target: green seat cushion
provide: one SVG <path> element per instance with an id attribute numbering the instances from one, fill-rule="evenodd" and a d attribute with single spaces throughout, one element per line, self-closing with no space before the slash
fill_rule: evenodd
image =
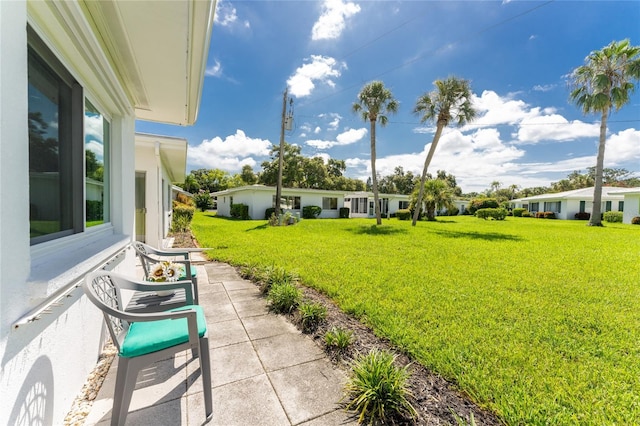
<path id="1" fill-rule="evenodd" d="M 190 267 L 191 277 L 196 277 L 197 275 L 197 269 L 194 265 Z M 190 277 L 188 278 L 184 273 L 180 275 L 179 280 L 183 280 L 190 279 Z"/>
<path id="2" fill-rule="evenodd" d="M 188 322 L 186 318 L 180 318 L 175 320 L 167 319 L 162 320 L 132 323 L 121 347 L 120 356 L 127 357 L 136 357 L 188 342 L 189 338 L 188 333 Z M 182 307 L 171 309 L 166 312 L 171 312 L 191 309 L 196 311 L 198 332 L 200 337 L 204 336 L 206 329 L 206 320 L 201 306 L 197 305 L 188 305 Z"/>

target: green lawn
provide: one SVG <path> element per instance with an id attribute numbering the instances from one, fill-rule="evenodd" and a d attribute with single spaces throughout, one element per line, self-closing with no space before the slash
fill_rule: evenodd
<path id="1" fill-rule="evenodd" d="M 191 226 L 201 246 L 214 248 L 209 257 L 237 265 L 278 265 L 299 273 L 304 283 L 329 295 L 344 311 L 352 313 L 428 367 L 453 381 L 475 401 L 495 412 L 509 424 L 640 424 L 640 226 L 609 224 L 603 228 L 589 227 L 583 222 L 508 217 L 506 221 L 487 221 L 465 216 L 439 218 L 438 222 L 421 222 L 413 229 L 408 222 L 392 219 L 377 228 L 374 220 L 305 220 L 292 227 L 268 227 L 265 221 L 234 221 L 198 212 Z"/>

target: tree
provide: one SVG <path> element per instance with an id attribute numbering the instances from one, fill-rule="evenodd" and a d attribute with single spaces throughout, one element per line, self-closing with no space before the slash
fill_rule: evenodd
<path id="1" fill-rule="evenodd" d="M 182 186 L 183 189 L 188 192 L 193 194 L 194 193 L 198 192 L 200 190 L 200 186 L 195 177 L 191 172 L 190 174 L 185 177 L 185 180 L 183 185 Z"/>
<path id="2" fill-rule="evenodd" d="M 593 206 L 592 212 L 589 222 L 589 226 L 602 226 L 601 217 L 601 206 L 604 160 L 608 117 L 612 111 L 617 111 L 629 102 L 631 94 L 635 88 L 632 80 L 640 80 L 640 46 L 631 46 L 628 39 L 617 42 L 614 41 L 600 50 L 591 52 L 585 59 L 585 64 L 575 69 L 571 75 L 571 82 L 573 89 L 570 94 L 570 99 L 580 107 L 585 115 L 591 113 L 600 113 L 601 117 L 599 143 L 595 170 Z"/>
<path id="3" fill-rule="evenodd" d="M 450 209 L 454 207 L 453 198 L 453 192 L 451 187 L 446 181 L 439 179 L 430 179 L 425 182 L 423 190 L 422 206 L 426 215 L 427 219 L 431 221 L 435 220 L 436 212 L 445 209 Z M 415 211 L 420 211 L 418 200 L 419 188 L 417 188 L 413 195 L 411 203 Z"/>
<path id="4" fill-rule="evenodd" d="M 436 120 L 436 131 L 424 164 L 419 190 L 417 205 L 421 204 L 424 193 L 424 189 L 428 168 L 444 128 L 452 121 L 461 126 L 474 119 L 476 114 L 471 101 L 471 90 L 469 81 L 451 76 L 444 80 L 435 80 L 436 90 L 430 93 L 426 93 L 419 97 L 414 108 L 414 113 L 421 115 L 421 123 Z M 415 226 L 419 215 L 419 208 L 414 213 L 412 225 Z"/>
<path id="5" fill-rule="evenodd" d="M 382 225 L 375 162 L 376 164 L 376 123 L 379 122 L 382 127 L 386 126 L 388 120 L 387 113 L 397 113 L 399 105 L 398 101 L 394 99 L 391 91 L 385 87 L 381 81 L 374 81 L 367 84 L 363 87 L 358 95 L 358 101 L 352 105 L 352 109 L 354 113 L 360 113 L 363 121 L 369 121 L 370 128 L 371 161 L 372 183 L 372 188 L 374 195 L 374 202 L 377 225 Z"/>
<path id="6" fill-rule="evenodd" d="M 247 185 L 252 185 L 256 183 L 257 181 L 257 177 L 254 172 L 252 167 L 251 166 L 247 164 L 242 167 L 242 172 L 241 170 L 240 176 L 243 182 Z"/>

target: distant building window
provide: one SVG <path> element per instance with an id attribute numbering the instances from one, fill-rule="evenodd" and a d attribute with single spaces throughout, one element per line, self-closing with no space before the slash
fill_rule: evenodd
<path id="1" fill-rule="evenodd" d="M 530 211 L 533 212 L 538 212 L 539 210 L 539 203 L 537 202 L 533 202 L 532 204 L 531 202 L 531 207 Z"/>
<path id="2" fill-rule="evenodd" d="M 584 213 L 586 210 L 586 201 L 580 201 L 580 205 L 579 210 L 580 213 Z"/>
<path id="3" fill-rule="evenodd" d="M 325 210 L 337 210 L 338 201 L 337 197 L 323 197 L 322 202 L 322 208 Z"/>
<path id="4" fill-rule="evenodd" d="M 301 209 L 301 196 L 289 196 L 283 195 L 281 198 L 280 209 L 297 210 Z M 276 205 L 276 199 L 275 194 L 272 198 L 272 206 L 275 207 Z"/>
<path id="5" fill-rule="evenodd" d="M 610 201 L 606 201 L 605 203 L 605 207 L 604 211 L 607 212 L 612 210 L 612 202 Z"/>
<path id="6" fill-rule="evenodd" d="M 561 213 L 561 204 L 560 200 L 555 202 L 545 202 L 544 205 L 544 211 L 554 212 L 557 213 Z"/>
<path id="7" fill-rule="evenodd" d="M 398 204 L 398 209 L 408 209 L 409 207 L 409 201 L 399 201 Z"/>
<path id="8" fill-rule="evenodd" d="M 624 201 L 619 201 L 618 204 L 618 211 L 624 211 Z"/>
<path id="9" fill-rule="evenodd" d="M 360 213 L 360 214 L 369 212 L 368 211 L 368 199 L 365 197 L 361 198 L 352 198 L 351 201 L 351 212 L 354 213 Z"/>

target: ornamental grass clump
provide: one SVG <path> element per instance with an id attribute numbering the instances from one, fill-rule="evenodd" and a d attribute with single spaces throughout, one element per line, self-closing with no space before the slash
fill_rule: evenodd
<path id="1" fill-rule="evenodd" d="M 335 352 L 339 355 L 343 354 L 347 349 L 353 342 L 353 332 L 340 328 L 334 327 L 325 333 L 324 337 L 324 341 L 326 346 L 329 351 Z"/>
<path id="2" fill-rule="evenodd" d="M 271 265 L 267 267 L 255 274 L 260 284 L 260 290 L 264 293 L 268 293 L 273 285 L 285 283 L 297 284 L 299 280 L 298 274 L 290 272 L 283 268 L 278 266 Z"/>
<path id="3" fill-rule="evenodd" d="M 379 422 L 383 423 L 395 416 L 414 419 L 417 415 L 416 411 L 409 401 L 412 394 L 408 386 L 407 381 L 410 376 L 407 367 L 401 368 L 394 365 L 395 355 L 385 351 L 373 350 L 366 355 L 362 355 L 354 361 L 349 379 L 345 387 L 347 398 L 351 401 L 346 405 L 346 410 L 355 410 L 359 415 L 358 420 L 359 424 L 367 420 L 369 425 Z"/>
<path id="4" fill-rule="evenodd" d="M 301 297 L 301 293 L 295 284 L 288 282 L 278 283 L 272 285 L 267 296 L 271 310 L 277 313 L 290 313 L 294 311 L 300 303 Z"/>
<path id="5" fill-rule="evenodd" d="M 326 319 L 327 311 L 326 307 L 320 303 L 308 302 L 304 302 L 298 306 L 298 311 L 303 332 L 307 333 L 315 331 L 322 322 Z"/>

